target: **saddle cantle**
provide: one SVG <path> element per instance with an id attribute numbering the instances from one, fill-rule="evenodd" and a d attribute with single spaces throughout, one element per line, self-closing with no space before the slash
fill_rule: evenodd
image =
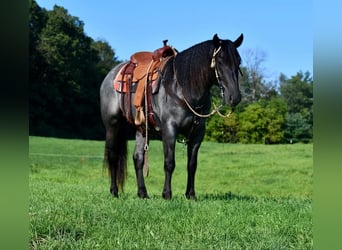
<path id="1" fill-rule="evenodd" d="M 151 95 L 157 93 L 159 88 L 159 84 L 158 77 L 168 59 L 172 56 L 176 55 L 176 50 L 172 47 L 167 45 L 167 40 L 163 41 L 164 46 L 152 52 L 143 51 L 134 53 L 130 58 L 130 61 L 124 64 L 121 69 L 115 77 L 113 81 L 115 90 L 126 95 L 126 103 L 122 103 L 122 109 L 124 110 L 129 121 L 132 121 L 131 114 L 131 93 L 135 93 L 133 103 L 136 109 L 136 116 L 134 122 L 137 126 L 145 122 L 143 108 L 145 106 L 143 102 L 145 96 L 147 103 L 148 113 L 153 116 L 151 101 Z M 154 122 L 150 118 L 150 122 L 153 124 Z"/>

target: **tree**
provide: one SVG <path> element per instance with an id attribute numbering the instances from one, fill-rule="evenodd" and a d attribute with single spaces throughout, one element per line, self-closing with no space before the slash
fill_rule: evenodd
<path id="1" fill-rule="evenodd" d="M 47 131 L 49 126 L 45 123 L 49 116 L 49 114 L 46 110 L 46 99 L 42 97 L 46 96 L 46 89 L 42 84 L 44 76 L 44 69 L 46 68 L 46 64 L 45 60 L 43 56 L 37 48 L 38 43 L 41 32 L 45 25 L 47 18 L 47 11 L 39 7 L 35 1 L 30 1 L 29 4 L 29 84 L 29 92 L 30 90 L 29 103 L 30 107 L 29 112 L 29 117 L 30 125 L 29 129 L 30 133 L 35 133 L 39 131 Z"/>
<path id="2" fill-rule="evenodd" d="M 311 140 L 312 138 L 312 126 L 304 116 L 300 113 L 287 113 L 286 118 L 286 125 L 284 133 L 285 133 L 285 136 L 290 143 L 294 143 L 299 141 L 303 142 L 307 142 Z"/>
<path id="3" fill-rule="evenodd" d="M 109 69 L 111 69 L 120 62 L 115 55 L 115 53 L 111 46 L 105 41 L 100 40 L 92 43 L 92 48 L 97 52 L 98 58 L 98 62 L 96 66 L 97 69 L 99 74 L 103 76 L 107 74 Z"/>
<path id="4" fill-rule="evenodd" d="M 83 24 L 78 18 L 69 15 L 66 9 L 58 6 L 54 6 L 53 10 L 47 12 L 47 18 L 44 26 L 41 30 L 36 43 L 36 47 L 39 53 L 44 58 L 44 64 L 39 68 L 42 73 L 42 77 L 40 82 L 31 82 L 37 87 L 42 89 L 40 98 L 44 100 L 44 113 L 49 115 L 45 116 L 45 120 L 51 130 L 52 135 L 67 136 L 75 136 L 71 133 L 77 130 L 79 117 L 76 112 L 78 99 L 84 77 L 84 73 L 88 73 L 89 62 L 95 59 L 96 54 L 89 50 L 90 46 L 92 40 L 84 35 Z M 30 105 L 30 110 L 34 113 L 35 107 Z"/>
<path id="5" fill-rule="evenodd" d="M 237 134 L 239 124 L 238 123 L 238 116 L 236 113 L 232 113 L 228 118 L 222 118 L 218 116 L 213 116 L 207 120 L 207 125 L 205 139 L 205 140 L 219 142 L 225 142 L 236 143 L 237 141 L 236 132 Z"/>
<path id="6" fill-rule="evenodd" d="M 238 141 L 242 143 L 279 143 L 283 142 L 284 138 L 284 134 L 283 130 L 284 124 L 284 114 L 285 104 L 280 100 L 278 99 L 271 102 L 257 102 L 249 105 L 239 116 L 239 130 L 237 134 Z"/>
<path id="7" fill-rule="evenodd" d="M 285 136 L 288 141 L 295 142 L 299 141 L 306 142 L 312 140 L 313 112 L 313 80 L 309 72 L 299 72 L 295 75 L 288 79 L 283 75 L 280 76 L 280 91 L 281 95 L 287 103 L 288 110 L 288 114 L 286 115 L 285 132 Z"/>
<path id="8" fill-rule="evenodd" d="M 33 0 L 30 4 L 29 26 L 30 30 L 30 76 L 29 80 L 30 88 L 30 96 L 29 100 L 30 108 L 30 134 L 48 136 L 88 138 L 103 138 L 103 129 L 99 111 L 99 100 L 98 93 L 101 82 L 109 70 L 117 63 L 114 52 L 107 42 L 101 41 L 96 42 L 84 33 L 84 23 L 77 17 L 70 15 L 66 9 L 55 5 L 52 11 L 47 11 L 39 7 Z"/>
<path id="9" fill-rule="evenodd" d="M 244 107 L 259 100 L 263 98 L 269 99 L 277 95 L 275 88 L 271 83 L 266 83 L 264 79 L 264 73 L 265 69 L 262 65 L 266 58 L 266 54 L 264 51 L 257 49 L 253 50 L 249 49 L 243 52 L 243 61 L 245 66 L 241 68 L 243 74 L 240 78 L 240 87 L 242 95 L 242 100 L 240 106 Z"/>
<path id="10" fill-rule="evenodd" d="M 313 80 L 308 71 L 304 73 L 300 71 L 294 76 L 288 79 L 283 75 L 280 76 L 280 92 L 282 97 L 286 100 L 289 113 L 296 113 L 300 112 L 304 109 L 308 110 L 312 109 L 313 101 Z"/>

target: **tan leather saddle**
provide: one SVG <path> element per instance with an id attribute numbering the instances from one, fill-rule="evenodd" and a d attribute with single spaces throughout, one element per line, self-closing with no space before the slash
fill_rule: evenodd
<path id="1" fill-rule="evenodd" d="M 176 50 L 171 46 L 167 46 L 167 40 L 163 40 L 163 47 L 158 49 L 153 52 L 136 52 L 130 57 L 130 61 L 124 64 L 116 76 L 113 81 L 115 90 L 121 93 L 125 93 L 126 95 L 125 113 L 129 121 L 132 121 L 130 108 L 131 104 L 130 95 L 135 92 L 133 103 L 137 111 L 134 123 L 137 125 L 141 125 L 145 120 L 143 109 L 144 105 L 143 101 L 146 93 L 146 99 L 148 103 L 147 109 L 152 109 L 152 105 L 150 105 L 150 96 L 158 91 L 159 85 L 158 77 L 168 59 L 172 56 L 176 55 Z M 145 87 L 148 91 L 145 91 Z"/>

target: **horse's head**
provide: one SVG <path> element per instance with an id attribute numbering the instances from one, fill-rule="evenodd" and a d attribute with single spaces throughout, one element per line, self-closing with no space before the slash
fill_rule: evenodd
<path id="1" fill-rule="evenodd" d="M 229 40 L 220 40 L 216 33 L 213 38 L 213 42 L 215 47 L 212 57 L 211 67 L 215 69 L 215 72 L 219 87 L 221 88 L 221 93 L 224 100 L 227 105 L 236 106 L 240 102 L 241 98 L 238 81 L 239 76 L 241 59 L 237 49 L 241 44 L 243 40 L 243 33 L 233 42 Z"/>

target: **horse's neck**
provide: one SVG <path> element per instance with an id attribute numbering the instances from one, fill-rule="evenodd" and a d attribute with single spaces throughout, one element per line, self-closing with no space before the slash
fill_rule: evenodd
<path id="1" fill-rule="evenodd" d="M 185 97 L 189 98 L 189 101 L 198 105 L 200 105 L 207 102 L 208 98 L 210 98 L 210 90 L 213 85 L 215 81 L 215 75 L 213 70 L 209 66 L 209 62 L 205 61 L 196 61 L 198 62 L 189 66 L 190 72 L 196 72 L 196 74 L 190 74 L 192 73 L 187 74 L 187 79 L 183 82 L 191 86 L 184 86 L 183 91 L 187 91 L 184 93 Z"/>

